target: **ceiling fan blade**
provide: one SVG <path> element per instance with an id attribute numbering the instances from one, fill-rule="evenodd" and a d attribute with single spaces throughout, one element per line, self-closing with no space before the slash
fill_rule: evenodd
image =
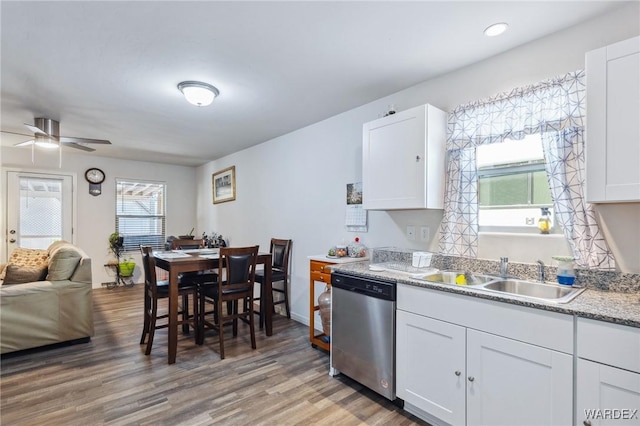
<path id="1" fill-rule="evenodd" d="M 13 132 L 7 131 L 2 130 L 1 133 L 11 134 L 16 135 L 29 137 L 33 137 L 33 135 L 31 134 L 25 134 L 17 132 Z"/>
<path id="2" fill-rule="evenodd" d="M 72 137 L 68 137 L 60 136 L 59 138 L 60 142 L 67 144 L 73 143 L 80 144 L 84 143 L 103 144 L 110 144 L 112 143 L 108 140 L 104 140 L 84 138 Z"/>
<path id="3" fill-rule="evenodd" d="M 28 124 L 24 123 L 25 128 L 26 127 L 35 134 L 40 134 L 49 136 L 48 135 L 48 134 L 39 128 L 35 126 Z"/>
<path id="4" fill-rule="evenodd" d="M 13 145 L 17 147 L 32 145 L 35 141 L 33 140 L 28 140 L 28 141 L 21 142 L 16 144 Z"/>
<path id="5" fill-rule="evenodd" d="M 78 144 L 74 142 L 62 142 L 64 145 L 65 146 L 74 148 L 90 152 L 92 152 L 96 150 L 93 148 Z"/>

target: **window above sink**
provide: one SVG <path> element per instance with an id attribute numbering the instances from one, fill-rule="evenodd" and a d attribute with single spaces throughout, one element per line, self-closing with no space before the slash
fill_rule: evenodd
<path id="1" fill-rule="evenodd" d="M 549 212 L 550 226 L 549 233 L 561 233 L 559 227 L 555 226 L 553 203 L 546 175 L 541 138 L 539 134 L 527 135 L 523 140 L 507 139 L 503 142 L 477 146 L 476 161 L 478 170 L 479 222 L 479 230 L 487 232 L 540 233 L 538 222 L 541 216 L 541 208 L 546 208 Z"/>

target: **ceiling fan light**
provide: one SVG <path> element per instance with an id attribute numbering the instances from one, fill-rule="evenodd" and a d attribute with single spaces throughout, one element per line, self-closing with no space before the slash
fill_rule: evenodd
<path id="1" fill-rule="evenodd" d="M 35 141 L 35 145 L 41 148 L 50 149 L 55 149 L 59 147 L 59 146 L 58 142 L 51 138 L 47 136 L 41 135 L 36 135 Z"/>
<path id="2" fill-rule="evenodd" d="M 211 85 L 206 83 L 194 81 L 186 81 L 178 84 L 178 88 L 183 94 L 188 102 L 197 106 L 209 106 L 219 94 L 218 89 Z"/>

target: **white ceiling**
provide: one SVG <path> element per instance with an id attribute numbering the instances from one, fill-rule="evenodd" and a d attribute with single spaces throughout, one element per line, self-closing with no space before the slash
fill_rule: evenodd
<path id="1" fill-rule="evenodd" d="M 97 145 L 95 155 L 188 165 L 199 165 L 316 122 L 596 16 L 622 4 L 610 1 L 532 1 L 472 2 L 446 1 L 267 2 L 161 1 L 96 2 L 82 1 L 57 2 L 1 1 L 1 130 L 26 133 L 22 123 L 32 123 L 36 116 L 60 120 L 60 135 L 112 140 L 112 146 Z M 187 103 L 175 86 L 183 80 L 200 80 L 215 85 L 222 93 L 210 107 L 198 108 Z M 500 38 L 483 37 L 483 28 L 499 20 L 509 22 L 510 30 Z M 2 133 L 2 145 L 11 145 L 30 138 Z"/>

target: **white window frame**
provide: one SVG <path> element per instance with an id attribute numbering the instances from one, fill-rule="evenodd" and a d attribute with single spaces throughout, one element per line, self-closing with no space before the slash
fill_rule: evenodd
<path id="1" fill-rule="evenodd" d="M 152 246 L 154 250 L 160 250 L 164 249 L 164 244 L 166 240 L 166 210 L 167 188 L 166 182 L 139 180 L 141 179 L 120 178 L 116 178 L 116 189 L 115 194 L 116 198 L 115 207 L 115 226 L 116 232 L 120 232 L 120 224 L 121 218 L 160 218 L 161 222 L 161 235 L 159 241 L 144 241 L 144 244 Z M 125 214 L 119 212 L 120 202 L 118 199 L 119 186 L 124 183 L 139 185 L 161 185 L 163 189 L 162 214 L 158 215 L 139 215 Z M 122 234 L 125 236 L 124 243 L 124 253 L 139 251 L 139 246 L 141 241 L 135 239 L 133 243 L 127 241 L 126 234 Z"/>
<path id="2" fill-rule="evenodd" d="M 560 227 L 556 225 L 553 205 L 527 204 L 523 205 L 501 206 L 488 207 L 478 206 L 478 216 L 479 232 L 495 232 L 521 234 L 539 234 L 538 221 L 541 216 L 541 207 L 548 207 L 551 214 L 551 227 L 549 231 L 550 234 L 556 234 L 561 233 Z M 504 164 L 499 163 L 489 167 L 482 167 L 482 159 L 479 154 L 476 162 L 478 169 L 477 173 L 478 185 L 478 196 L 481 178 L 511 175 L 521 173 L 529 173 L 543 171 L 546 173 L 544 160 L 529 149 L 525 149 L 526 152 L 518 153 L 522 155 L 521 162 L 514 165 L 510 166 L 507 159 Z M 520 210 L 530 210 L 530 214 L 523 218 L 527 223 L 522 225 L 499 225 L 500 221 L 495 221 L 487 226 L 483 213 L 492 210 L 505 210 L 505 215 L 510 211 Z M 493 150 L 498 149 L 499 144 L 489 145 Z M 527 196 L 528 201 L 531 201 L 533 194 L 529 192 Z M 519 141 L 513 141 L 514 144 L 521 144 L 527 142 Z M 526 138 L 534 138 L 540 135 L 531 135 Z M 527 189 L 531 191 L 531 181 Z"/>

